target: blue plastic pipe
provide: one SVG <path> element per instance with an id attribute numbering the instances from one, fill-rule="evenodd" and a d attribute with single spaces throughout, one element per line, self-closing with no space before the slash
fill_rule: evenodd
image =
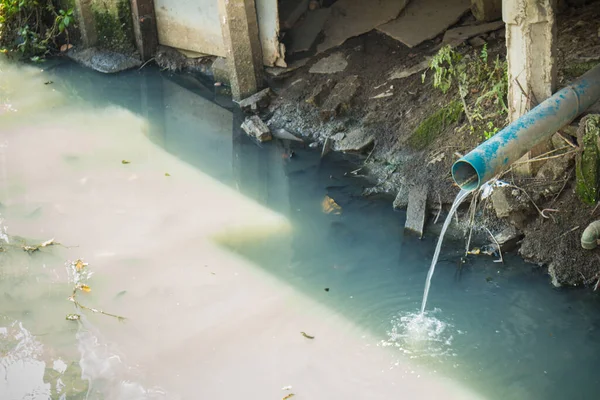
<path id="1" fill-rule="evenodd" d="M 547 99 L 454 163 L 452 167 L 452 175 L 455 182 L 461 189 L 470 190 L 475 190 L 525 155 L 531 148 L 547 139 L 561 128 L 569 123 L 600 99 L 600 64 Z"/>

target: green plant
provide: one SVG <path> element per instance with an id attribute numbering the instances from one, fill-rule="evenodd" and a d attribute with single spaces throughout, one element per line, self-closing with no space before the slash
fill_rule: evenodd
<path id="1" fill-rule="evenodd" d="M 495 126 L 493 122 L 492 121 L 488 121 L 486 130 L 484 130 L 484 136 L 485 140 L 488 140 L 489 139 L 496 134 L 499 130 L 499 128 Z"/>
<path id="2" fill-rule="evenodd" d="M 446 45 L 439 50 L 437 54 L 433 56 L 429 63 L 429 69 L 434 70 L 433 81 L 433 86 L 440 89 L 445 94 L 451 87 L 456 78 L 457 72 L 457 65 L 462 59 L 462 55 L 453 50 L 450 46 Z M 427 70 L 422 75 L 422 82 L 425 81 Z"/>
<path id="3" fill-rule="evenodd" d="M 59 43 L 69 43 L 69 38 L 68 28 L 73 25 L 73 9 L 63 10 L 53 0 L 44 1 L 38 0 L 0 0 L 0 52 L 16 52 L 34 61 L 40 60 L 53 51 L 58 51 Z"/>

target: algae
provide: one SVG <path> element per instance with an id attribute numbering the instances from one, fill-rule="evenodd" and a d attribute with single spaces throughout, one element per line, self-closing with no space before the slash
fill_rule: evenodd
<path id="1" fill-rule="evenodd" d="M 131 53 L 134 51 L 133 24 L 129 1 L 125 0 L 108 1 L 107 0 L 97 1 L 93 4 L 92 8 L 97 36 L 97 46 L 105 49 L 123 53 Z"/>
<path id="2" fill-rule="evenodd" d="M 588 204 L 595 204 L 598 199 L 598 191 L 600 183 L 600 152 L 598 146 L 598 140 L 600 136 L 600 115 L 589 115 L 582 120 L 578 134 L 581 148 L 576 161 L 576 192 L 581 201 Z"/>
<path id="3" fill-rule="evenodd" d="M 599 64 L 600 64 L 600 59 L 592 60 L 583 62 L 575 63 L 564 67 L 564 75 L 569 79 L 573 79 L 579 77 L 593 68 Z"/>
<path id="4" fill-rule="evenodd" d="M 420 123 L 411 136 L 408 141 L 408 144 L 415 149 L 420 150 L 424 149 L 430 144 L 451 124 L 458 122 L 464 110 L 461 102 L 457 100 L 454 100 L 447 105 L 435 112 Z"/>

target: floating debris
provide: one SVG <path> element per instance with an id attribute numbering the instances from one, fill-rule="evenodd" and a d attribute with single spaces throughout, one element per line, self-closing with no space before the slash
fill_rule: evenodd
<path id="1" fill-rule="evenodd" d="M 283 387 L 282 390 L 287 391 L 291 390 L 292 388 L 292 386 L 290 385 Z"/>
<path id="2" fill-rule="evenodd" d="M 313 339 L 316 337 L 306 334 L 308 333 L 302 332 L 299 333 L 303 334 L 301 335 L 308 339 Z"/>
<path id="3" fill-rule="evenodd" d="M 122 160 L 121 163 L 124 164 L 130 164 L 131 162 L 127 160 Z"/>
<path id="4" fill-rule="evenodd" d="M 54 241 L 54 239 L 51 239 L 38 245 L 23 245 L 22 248 L 25 251 L 29 253 L 33 253 L 38 251 L 43 248 L 55 245 L 60 245 L 60 243 Z"/>
<path id="5" fill-rule="evenodd" d="M 291 398 L 295 396 L 295 394 L 293 393 L 291 393 L 289 394 L 285 396 L 284 396 L 282 400 L 290 399 Z"/>
<path id="6" fill-rule="evenodd" d="M 67 314 L 65 319 L 71 321 L 76 321 L 81 319 L 81 316 L 78 314 Z"/>
<path id="7" fill-rule="evenodd" d="M 168 177 L 172 176 L 168 173 L 165 173 L 166 178 L 167 177 Z"/>
<path id="8" fill-rule="evenodd" d="M 323 201 L 322 202 L 322 211 L 327 214 L 334 214 L 338 215 L 342 213 L 342 208 L 336 203 L 334 199 L 333 199 L 327 195 L 326 195 Z"/>

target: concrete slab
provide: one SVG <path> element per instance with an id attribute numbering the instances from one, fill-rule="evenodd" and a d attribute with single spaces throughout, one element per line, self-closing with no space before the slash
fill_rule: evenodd
<path id="1" fill-rule="evenodd" d="M 497 30 L 505 26 L 502 20 L 483 24 L 476 25 L 462 26 L 447 30 L 444 35 L 443 39 L 443 43 L 448 44 L 455 46 L 460 44 L 466 40 L 472 37 L 489 32 Z"/>
<path id="2" fill-rule="evenodd" d="M 325 38 L 323 42 L 317 46 L 317 51 L 322 52 L 342 44 L 349 38 L 366 33 L 379 26 L 396 18 L 407 5 L 408 0 L 379 0 L 376 5 L 370 3 L 363 0 L 338 0 L 331 8 L 331 14 L 327 21 L 324 32 Z"/>
<path id="3" fill-rule="evenodd" d="M 416 234 L 420 237 L 423 236 L 426 218 L 427 206 L 426 208 L 428 189 L 426 186 L 415 186 L 410 188 L 408 199 L 407 215 L 405 225 L 405 230 Z"/>
<path id="4" fill-rule="evenodd" d="M 424 59 L 424 60 L 413 66 L 408 68 L 398 68 L 392 71 L 390 75 L 389 79 L 393 80 L 394 79 L 403 79 L 409 77 L 422 71 L 428 68 L 430 60 L 430 58 L 428 57 Z"/>
<path id="5" fill-rule="evenodd" d="M 459 20 L 462 15 L 470 9 L 471 4 L 470 0 L 448 0 L 441 2 L 438 0 L 413 0 L 406 7 L 400 16 L 394 20 L 377 27 L 378 30 L 412 48 L 427 40 L 434 38 Z"/>
<path id="6" fill-rule="evenodd" d="M 281 29 L 291 29 L 303 14 L 308 11 L 308 6 L 309 0 L 282 0 L 279 5 L 280 25 Z"/>
<path id="7" fill-rule="evenodd" d="M 296 53 L 310 50 L 324 26 L 331 12 L 331 8 L 325 8 L 307 12 L 305 19 L 302 21 L 295 27 L 288 32 L 291 37 L 291 43 L 288 49 L 288 53 Z"/>
<path id="8" fill-rule="evenodd" d="M 317 62 L 309 69 L 309 73 L 318 74 L 328 74 L 340 72 L 344 71 L 348 64 L 348 63 L 343 53 L 338 52 L 326 57 L 321 59 Z"/>

